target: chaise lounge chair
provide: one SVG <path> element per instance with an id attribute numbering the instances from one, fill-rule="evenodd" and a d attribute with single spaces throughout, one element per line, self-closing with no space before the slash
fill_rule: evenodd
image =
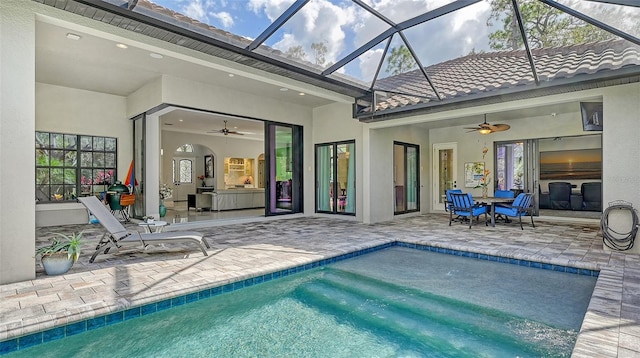
<path id="1" fill-rule="evenodd" d="M 112 248 L 118 249 L 122 243 L 140 243 L 146 248 L 149 244 L 162 243 L 192 242 L 198 245 L 205 256 L 208 256 L 205 248 L 211 248 L 201 233 L 192 231 L 152 233 L 129 232 L 112 214 L 107 207 L 94 196 L 77 198 L 99 221 L 107 231 L 102 237 L 99 242 L 94 253 L 89 261 L 91 264 L 99 253 L 107 253 Z"/>

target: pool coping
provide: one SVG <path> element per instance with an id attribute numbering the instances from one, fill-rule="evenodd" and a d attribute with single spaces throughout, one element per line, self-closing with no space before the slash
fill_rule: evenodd
<path id="1" fill-rule="evenodd" d="M 594 277 L 598 278 L 604 269 L 596 264 L 579 261 L 552 259 L 538 256 L 492 252 L 484 252 L 467 247 L 457 247 L 453 245 L 431 244 L 401 240 L 394 240 L 388 242 L 367 247 L 279 270 L 256 275 L 248 278 L 238 277 L 229 279 L 227 283 L 220 284 L 204 289 L 198 288 L 193 292 L 177 295 L 173 297 L 116 311 L 95 317 L 79 320 L 40 331 L 14 336 L 0 342 L 0 355 L 6 354 L 107 326 L 187 304 L 269 281 L 373 252 L 397 246 L 449 255 L 472 258 L 514 265 Z M 593 317 L 593 311 L 590 315 L 591 301 L 574 349 L 582 350 L 578 343 L 582 344 L 587 337 L 581 337 L 583 330 L 589 330 L 589 323 L 599 317 Z M 592 295 L 592 302 L 598 286 L 598 279 Z M 606 271 L 607 276 L 612 274 Z"/>

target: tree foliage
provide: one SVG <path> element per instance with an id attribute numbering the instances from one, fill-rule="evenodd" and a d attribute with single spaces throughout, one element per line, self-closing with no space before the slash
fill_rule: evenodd
<path id="1" fill-rule="evenodd" d="M 322 66 L 325 63 L 326 59 L 325 57 L 328 51 L 327 47 L 323 42 L 319 42 L 317 43 L 313 43 L 312 42 L 311 47 L 314 52 L 315 64 Z"/>
<path id="2" fill-rule="evenodd" d="M 314 63 L 317 65 L 323 66 L 326 61 L 326 56 L 328 49 L 324 42 L 311 43 L 311 50 L 313 51 Z M 285 53 L 286 56 L 300 61 L 308 61 L 307 54 L 304 49 L 301 45 L 289 47 Z"/>
<path id="3" fill-rule="evenodd" d="M 299 46 L 293 46 L 287 49 L 285 53 L 286 56 L 292 58 L 299 60 L 305 60 L 306 58 L 306 54 L 302 46 L 298 45 Z"/>
<path id="4" fill-rule="evenodd" d="M 531 48 L 553 47 L 600 41 L 613 38 L 612 34 L 545 4 L 537 0 L 520 0 L 519 5 L 520 12 Z M 489 35 L 489 46 L 495 50 L 513 50 L 525 48 L 523 42 L 517 22 L 511 0 L 491 0 L 491 13 L 486 25 L 492 26 L 496 22 L 502 22 L 502 28 Z"/>
<path id="5" fill-rule="evenodd" d="M 387 59 L 387 66 L 386 71 L 394 75 L 400 74 L 416 68 L 418 67 L 417 64 L 408 48 L 404 44 L 399 47 L 392 48 L 391 53 Z"/>

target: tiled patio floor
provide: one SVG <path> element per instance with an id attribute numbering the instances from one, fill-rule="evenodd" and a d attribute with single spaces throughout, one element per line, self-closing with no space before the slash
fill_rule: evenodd
<path id="1" fill-rule="evenodd" d="M 91 238 L 80 260 L 67 275 L 54 277 L 44 275 L 38 263 L 36 280 L 0 286 L 0 341 L 75 321 L 85 319 L 231 282 L 242 279 L 397 240 L 520 259 L 601 270 L 591 302 L 574 351 L 574 357 L 623 357 L 640 356 L 640 258 L 636 255 L 603 251 L 597 224 L 536 222 L 536 228 L 527 225 L 523 231 L 515 224 L 499 225 L 494 228 L 476 225 L 471 229 L 458 223 L 448 227 L 448 217 L 432 214 L 402 218 L 389 222 L 372 225 L 330 218 L 302 217 L 213 226 L 198 228 L 211 245 L 206 258 L 195 246 L 174 244 L 149 248 L 144 252 L 134 248 L 99 256 L 93 264 L 87 263 L 97 239 L 93 233 L 102 232 L 101 226 L 91 225 L 55 228 L 62 232 L 86 230 L 86 237 Z M 185 229 L 179 225 L 170 225 L 170 230 Z M 53 231 L 46 227 L 40 234 Z"/>

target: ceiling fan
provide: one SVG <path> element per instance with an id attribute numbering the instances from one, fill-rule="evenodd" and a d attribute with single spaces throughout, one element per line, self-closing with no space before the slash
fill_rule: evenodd
<path id="1" fill-rule="evenodd" d="M 486 113 L 484 116 L 484 122 L 480 124 L 476 127 L 468 127 L 463 129 L 469 129 L 471 130 L 467 132 L 472 132 L 477 131 L 481 134 L 490 134 L 496 132 L 506 131 L 506 130 L 510 129 L 510 125 L 504 124 L 493 124 L 487 123 L 486 117 Z"/>
<path id="2" fill-rule="evenodd" d="M 219 130 L 212 131 L 206 132 L 209 133 L 221 133 L 225 135 L 225 136 L 229 134 L 240 135 L 244 135 L 244 134 L 240 132 L 227 129 L 227 120 L 224 120 L 224 128 Z"/>

